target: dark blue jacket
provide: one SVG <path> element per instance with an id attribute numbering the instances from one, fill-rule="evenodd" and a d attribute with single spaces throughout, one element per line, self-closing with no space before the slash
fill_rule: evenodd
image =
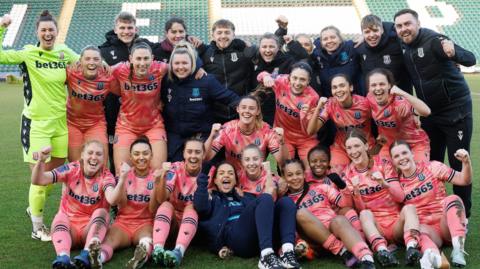
<path id="1" fill-rule="evenodd" d="M 432 116 L 440 115 L 453 123 L 473 112 L 470 109 L 471 97 L 469 88 L 462 74 L 457 66 L 459 64 L 466 66 L 470 66 L 475 65 L 476 59 L 473 53 L 455 45 L 455 54 L 453 58 L 449 58 L 444 52 L 441 43 L 446 37 L 429 29 L 421 28 L 416 38 L 409 44 L 403 44 L 404 50 L 404 60 L 416 91 L 417 97 L 426 103 L 432 110 Z"/>
<path id="2" fill-rule="evenodd" d="M 350 40 L 343 42 L 333 54 L 328 54 L 326 50 L 322 49 L 320 40 L 318 37 L 314 42 L 315 48 L 312 54 L 319 71 L 320 84 L 322 96 L 328 97 L 332 96 L 331 91 L 331 80 L 334 75 L 341 73 L 346 74 L 351 80 L 353 84 L 355 93 L 365 96 L 366 93 L 362 82 L 360 66 L 358 60 L 357 55 L 354 49 L 354 43 Z"/>
<path id="3" fill-rule="evenodd" d="M 225 231 L 224 229 L 230 215 L 230 210 L 229 203 L 234 202 L 239 202 L 245 207 L 256 199 L 255 195 L 245 193 L 243 197 L 239 195 L 235 190 L 226 194 L 213 190 L 210 197 L 208 191 L 208 177 L 202 173 L 197 179 L 197 188 L 194 194 L 194 206 L 199 216 L 199 228 L 206 236 L 211 251 L 217 253 L 225 244 Z"/>
<path id="4" fill-rule="evenodd" d="M 412 94 L 413 88 L 411 80 L 403 60 L 403 56 L 400 39 L 399 41 L 393 22 L 383 22 L 383 29 L 384 31 L 378 44 L 374 47 L 369 46 L 366 42 L 363 42 L 356 50 L 361 68 L 364 81 L 366 81 L 366 75 L 375 68 L 384 68 L 390 70 L 394 76 L 397 86 L 408 93 Z M 368 89 L 367 84 L 366 87 Z"/>
<path id="5" fill-rule="evenodd" d="M 226 105 L 235 106 L 239 98 L 236 93 L 224 87 L 211 75 L 207 75 L 197 80 L 192 75 L 182 80 L 165 78 L 163 82 L 161 98 L 164 104 L 163 115 L 167 132 L 177 134 L 183 138 L 187 138 L 200 133 L 207 136 L 210 132 L 213 121 L 213 102 L 219 102 Z"/>

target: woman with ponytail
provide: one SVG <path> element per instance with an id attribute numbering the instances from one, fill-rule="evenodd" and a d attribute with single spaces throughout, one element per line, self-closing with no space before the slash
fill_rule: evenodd
<path id="1" fill-rule="evenodd" d="M 122 102 L 119 115 L 117 121 L 114 142 L 114 160 L 117 176 L 119 173 L 120 166 L 122 162 L 127 162 L 129 154 L 129 146 L 139 136 L 144 135 L 148 137 L 151 143 L 152 147 L 153 158 L 151 162 L 152 168 L 160 168 L 162 163 L 166 160 L 167 151 L 166 134 L 163 119 L 161 113 L 163 104 L 160 99 L 161 89 L 161 81 L 166 74 L 168 69 L 167 64 L 153 60 L 152 51 L 149 45 L 143 42 L 139 42 L 132 46 L 129 58 L 129 62 L 122 62 L 113 67 L 113 75 L 117 80 L 120 85 L 119 90 L 115 94 L 121 96 Z"/>
<path id="2" fill-rule="evenodd" d="M 29 163 L 31 170 L 37 161 L 33 154 L 46 147 L 51 147 L 50 157 L 47 161 L 44 171 L 48 171 L 63 164 L 67 156 L 68 144 L 68 136 L 66 116 L 66 102 L 67 98 L 64 85 L 66 80 L 66 66 L 76 61 L 80 57 L 64 44 L 55 44 L 58 33 L 56 19 L 45 9 L 40 15 L 36 23 L 36 33 L 39 43 L 35 45 L 26 45 L 22 49 L 2 50 L 0 45 L 0 64 L 19 65 L 24 79 L 24 108 L 22 113 L 21 138 L 23 150 L 24 162 Z M 30 184 L 28 213 L 31 218 L 33 227 L 31 237 L 38 240 L 47 241 L 51 240 L 49 232 L 43 223 L 43 215 L 47 193 L 51 188 L 51 184 L 41 186 Z M 12 21 L 8 14 L 0 19 L 0 43 L 3 43 L 3 36 Z"/>

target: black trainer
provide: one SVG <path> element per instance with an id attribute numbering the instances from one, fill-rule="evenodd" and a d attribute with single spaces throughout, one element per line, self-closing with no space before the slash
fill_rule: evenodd
<path id="1" fill-rule="evenodd" d="M 420 263 L 419 262 L 419 261 L 422 255 L 418 249 L 414 247 L 410 247 L 406 250 L 405 259 L 405 264 L 409 266 L 414 266 Z"/>
<path id="2" fill-rule="evenodd" d="M 363 269 L 374 269 L 376 268 L 374 262 L 369 261 L 365 260 L 360 262 L 360 267 L 358 268 Z"/>
<path id="3" fill-rule="evenodd" d="M 277 256 L 273 253 L 271 253 L 269 254 L 264 256 L 259 259 L 258 266 L 259 269 L 283 269 L 282 263 L 281 262 Z"/>
<path id="4" fill-rule="evenodd" d="M 375 257 L 382 267 L 384 267 L 395 266 L 399 264 L 399 262 L 395 256 L 390 252 L 386 250 L 381 250 L 375 253 Z"/>
<path id="5" fill-rule="evenodd" d="M 286 268 L 293 268 L 297 269 L 301 268 L 301 266 L 298 262 L 296 258 L 295 252 L 292 250 L 293 251 L 288 251 L 284 253 L 280 256 L 280 260 L 283 267 Z"/>

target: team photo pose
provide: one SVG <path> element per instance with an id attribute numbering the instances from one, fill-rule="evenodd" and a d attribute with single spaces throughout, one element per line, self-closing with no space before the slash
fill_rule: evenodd
<path id="1" fill-rule="evenodd" d="M 142 136 L 133 141 L 130 147 L 130 160 L 131 166 L 124 162 L 119 166 L 120 170 L 116 189 L 113 198 L 118 206 L 118 212 L 114 222 L 110 227 L 104 241 L 101 246 L 100 265 L 107 262 L 112 258 L 114 250 L 126 248 L 132 245 L 136 246 L 133 257 L 127 262 L 126 267 L 130 269 L 141 268 L 148 259 L 152 251 L 152 238 L 153 218 L 158 206 L 156 195 L 159 187 L 156 181 L 162 176 L 161 169 L 151 169 L 151 162 L 153 158 L 153 153 L 152 146 L 147 137 Z"/>
<path id="2" fill-rule="evenodd" d="M 246 191 L 239 193 L 236 188 L 238 182 L 234 166 L 228 163 L 222 163 L 216 169 L 213 180 L 216 188 L 209 193 L 208 188 L 208 176 L 200 175 L 198 182 L 198 188 L 195 193 L 194 200 L 195 207 L 200 216 L 200 229 L 207 234 L 210 244 L 210 248 L 215 254 L 227 249 L 237 256 L 246 258 L 261 255 L 257 267 L 263 269 L 300 268 L 300 264 L 296 261 L 293 244 L 295 237 L 295 217 L 296 211 L 295 206 L 287 196 L 276 201 L 277 189 L 269 170 L 267 171 L 263 184 L 255 194 Z M 279 242 L 280 252 L 280 258 L 275 253 L 276 246 L 275 242 Z M 262 162 L 259 158 L 257 169 L 261 169 Z M 260 151 L 252 148 L 251 151 Z"/>
<path id="3" fill-rule="evenodd" d="M 313 134 L 319 131 L 330 118 L 337 129 L 335 136 L 334 144 L 330 146 L 331 156 L 330 164 L 334 172 L 339 172 L 351 162 L 345 150 L 345 141 L 347 132 L 351 129 L 359 129 L 366 133 L 368 144 L 371 148 L 374 144 L 374 140 L 371 134 L 371 109 L 366 98 L 352 93 L 353 87 L 349 78 L 343 74 L 336 74 L 331 80 L 332 97 L 328 98 L 323 97 L 319 100 L 317 105 L 313 110 L 313 114 L 309 121 L 307 129 L 307 134 Z"/>
<path id="4" fill-rule="evenodd" d="M 326 184 L 321 183 L 305 182 L 305 168 L 302 162 L 297 159 L 287 161 L 284 167 L 284 175 L 288 188 L 288 195 L 295 203 L 298 209 L 306 209 L 320 221 L 332 234 L 323 244 L 330 247 L 329 249 L 333 254 L 337 254 L 345 258 L 347 251 L 351 251 L 357 260 L 353 259 L 345 259 L 345 264 L 349 267 L 353 267 L 358 262 L 362 268 L 375 268 L 372 253 L 359 233 L 349 222 L 344 216 L 339 215 L 334 211 L 333 207 L 351 207 L 351 199 L 346 199 L 334 188 Z M 303 230 L 303 233 L 311 236 L 314 231 L 308 230 Z M 342 244 L 339 244 L 335 237 L 339 238 Z M 331 244 L 336 241 L 338 244 Z"/>
<path id="5" fill-rule="evenodd" d="M 232 106 L 236 106 L 239 98 L 236 93 L 227 89 L 219 83 L 213 75 L 205 75 L 197 79 L 195 77 L 198 73 L 196 64 L 198 59 L 193 47 L 188 43 L 180 40 L 177 44 L 171 55 L 171 59 L 169 62 L 169 69 L 168 78 L 163 81 L 162 101 L 165 105 L 163 112 L 167 132 L 168 156 L 168 160 L 173 162 L 182 160 L 183 148 L 186 140 L 191 137 L 196 136 L 203 139 L 207 139 L 210 133 L 214 119 L 214 102 L 217 102 Z"/>
<path id="6" fill-rule="evenodd" d="M 52 240 L 57 256 L 52 264 L 52 268 L 57 269 L 80 268 L 99 268 L 100 245 L 104 238 L 109 224 L 109 216 L 108 212 L 110 205 L 115 205 L 116 201 L 115 197 L 118 193 L 118 189 L 115 189 L 115 180 L 113 176 L 105 166 L 105 144 L 95 140 L 90 140 L 84 144 L 81 150 L 81 155 L 79 160 L 63 165 L 50 171 L 45 171 L 45 162 L 50 156 L 51 150 L 50 146 L 35 153 L 38 160 L 32 171 L 32 183 L 41 186 L 56 183 L 63 183 L 64 186 L 59 209 L 52 223 Z M 70 251 L 72 247 L 80 247 L 83 243 L 84 247 L 80 254 L 74 258 L 74 265 L 70 258 Z"/>
<path id="7" fill-rule="evenodd" d="M 67 83 L 68 89 L 67 112 L 68 142 L 68 161 L 75 161 L 80 158 L 82 147 L 84 143 L 90 140 L 96 140 L 104 144 L 104 150 L 105 164 L 108 164 L 108 145 L 106 125 L 103 102 L 109 93 L 117 90 L 118 84 L 114 77 L 106 73 L 103 69 L 100 51 L 97 47 L 89 45 L 83 49 L 80 55 L 80 62 L 78 67 L 67 67 Z"/>
<path id="8" fill-rule="evenodd" d="M 239 119 L 228 122 L 223 125 L 217 124 L 212 125 L 212 129 L 210 135 L 205 144 L 207 154 L 205 160 L 210 160 L 225 146 L 225 157 L 227 161 L 233 165 L 239 174 L 243 169 L 241 162 L 242 152 L 245 147 L 250 144 L 256 144 L 261 150 L 263 155 L 267 154 L 267 149 L 273 156 L 278 164 L 282 164 L 284 159 L 288 159 L 288 150 L 285 144 L 283 136 L 284 132 L 282 128 L 271 129 L 269 125 L 262 120 L 261 106 L 259 100 L 253 96 L 245 96 L 240 99 L 237 109 Z"/>
<path id="9" fill-rule="evenodd" d="M 378 156 L 371 158 L 368 152 L 368 144 L 365 135 L 359 131 L 354 129 L 348 133 L 345 142 L 346 149 L 351 162 L 345 171 L 345 178 L 347 183 L 348 193 L 353 202 L 355 207 L 360 213 L 360 221 L 364 232 L 375 254 L 377 261 L 383 266 L 394 266 L 399 264 L 398 260 L 387 248 L 389 242 L 405 243 L 407 249 L 405 261 L 409 265 L 415 265 L 421 256 L 419 251 L 420 233 L 420 225 L 415 206 L 411 205 L 400 206 L 405 197 L 396 174 L 388 163 L 383 162 Z"/>
<path id="10" fill-rule="evenodd" d="M 430 109 L 424 102 L 395 86 L 392 73 L 386 69 L 373 69 L 366 77 L 368 91 L 367 98 L 372 110 L 372 117 L 377 126 L 379 136 L 383 136 L 386 141 L 379 153 L 382 159 L 390 159 L 389 146 L 396 140 L 404 140 L 410 145 L 414 153 L 416 162 L 426 161 L 430 161 L 430 142 L 428 136 L 425 131 L 418 126 L 418 116 L 427 117 L 430 113 Z"/>
<path id="11" fill-rule="evenodd" d="M 399 176 L 405 195 L 405 204 L 415 206 L 421 223 L 430 227 L 424 232 L 434 241 L 427 244 L 422 243 L 423 256 L 420 262 L 423 268 L 439 268 L 441 264 L 441 259 L 438 247 L 451 242 L 452 246 L 451 260 L 454 266 L 461 267 L 466 266 L 465 253 L 464 247 L 466 238 L 466 211 L 461 199 L 456 195 L 447 195 L 445 183 L 449 182 L 455 185 L 463 186 L 471 184 L 473 175 L 470 157 L 466 150 L 460 149 L 455 152 L 455 156 L 462 164 L 462 171 L 457 171 L 438 161 L 422 162 L 415 162 L 414 154 L 409 145 L 404 141 L 396 141 L 391 146 L 391 156 L 394 166 L 399 172 Z"/>
<path id="12" fill-rule="evenodd" d="M 24 162 L 29 163 L 31 171 L 36 162 L 32 154 L 48 146 L 51 147 L 50 157 L 45 168 L 48 171 L 63 164 L 67 158 L 68 144 L 68 135 L 66 115 L 66 104 L 67 96 L 64 86 L 66 79 L 66 65 L 76 62 L 79 56 L 64 44 L 54 44 L 58 34 L 57 23 L 49 11 L 45 9 L 36 20 L 36 34 L 39 45 L 25 45 L 22 49 L 14 50 L 4 50 L 0 47 L 0 64 L 18 65 L 23 73 L 24 83 L 24 107 L 22 112 L 21 135 Z M 29 206 L 26 211 L 32 222 L 31 238 L 44 241 L 51 241 L 50 233 L 43 220 L 46 198 L 53 185 L 39 186 L 31 183 L 29 193 Z M 12 20 L 7 13 L 0 20 L 0 42 L 3 42 L 3 37 Z"/>
<path id="13" fill-rule="evenodd" d="M 164 163 L 163 168 L 164 174 L 160 181 L 157 197 L 157 201 L 161 204 L 156 213 L 154 223 L 154 231 L 153 235 L 154 251 L 152 257 L 154 262 L 162 266 L 173 267 L 179 267 L 187 249 L 197 230 L 198 222 L 198 216 L 193 206 L 193 199 L 194 193 L 197 187 L 197 178 L 202 170 L 202 162 L 204 158 L 205 152 L 203 141 L 198 138 L 191 138 L 186 140 L 183 152 L 183 161 L 172 163 Z M 166 250 L 167 239 L 171 238 L 176 235 L 176 240 L 174 250 Z"/>
<path id="14" fill-rule="evenodd" d="M 163 162 L 165 162 L 167 157 L 167 138 L 162 115 L 161 88 L 161 82 L 163 78 L 167 73 L 168 65 L 162 62 L 153 61 L 152 51 L 149 45 L 142 42 L 134 44 L 131 49 L 129 61 L 120 63 L 113 67 L 113 75 L 117 80 L 120 86 L 115 94 L 121 96 L 122 101 L 115 131 L 114 158 L 116 173 L 118 176 L 121 163 L 128 161 L 130 152 L 129 148 L 133 141 L 142 135 L 147 136 L 151 144 L 153 156 L 151 162 L 152 168 L 160 168 Z"/>
<path id="15" fill-rule="evenodd" d="M 292 65 L 290 75 L 281 75 L 274 78 L 271 73 L 265 72 L 260 73 L 257 78 L 263 85 L 274 92 L 276 107 L 274 126 L 282 128 L 285 132 L 284 133 L 285 146 L 287 147 L 289 154 L 289 158 L 293 158 L 297 154 L 306 165 L 307 152 L 318 143 L 315 135 L 307 132 L 310 116 L 308 112 L 310 108 L 313 108 L 318 102 L 319 98 L 317 93 L 309 86 L 312 70 L 308 64 L 300 62 Z"/>

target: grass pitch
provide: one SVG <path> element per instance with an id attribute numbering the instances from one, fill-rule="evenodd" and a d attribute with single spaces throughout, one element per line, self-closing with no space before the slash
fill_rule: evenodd
<path id="1" fill-rule="evenodd" d="M 23 97 L 21 85 L 11 85 L 3 83 L 0 86 L 0 145 L 1 150 L 0 163 L 0 269 L 19 268 L 51 268 L 51 263 L 55 257 L 53 245 L 49 242 L 42 242 L 30 239 L 31 224 L 25 213 L 25 209 L 28 205 L 28 193 L 30 178 L 30 173 L 27 165 L 23 162 L 19 136 L 20 124 L 20 116 L 23 104 Z M 247 259 L 233 258 L 226 261 L 219 260 L 216 256 L 208 252 L 205 247 L 195 246 L 189 248 L 182 264 L 182 268 L 257 268 L 257 258 Z M 465 250 L 471 255 L 467 258 L 468 268 L 475 269 L 480 268 L 480 239 L 479 234 L 480 216 L 480 209 L 476 203 L 480 197 L 478 179 L 474 176 L 473 203 L 473 209 L 469 224 L 469 231 Z M 474 120 L 474 131 L 471 146 L 471 153 L 475 175 L 480 174 L 476 171 L 480 166 L 480 98 L 480 75 L 469 75 L 467 78 L 472 91 Z M 327 256 L 311 262 L 302 262 L 303 268 L 345 268 L 340 259 L 335 257 Z M 45 223 L 50 224 L 58 208 L 61 186 L 57 185 L 47 201 Z M 133 248 L 115 252 L 113 259 L 103 268 L 122 268 L 125 263 L 133 254 Z M 405 253 L 401 250 L 396 256 L 402 261 Z M 452 248 L 448 247 L 444 249 L 448 258 Z M 151 263 L 144 268 L 156 268 Z M 72 257 L 78 254 L 78 250 L 72 252 Z M 399 268 L 410 268 L 400 266 Z"/>

